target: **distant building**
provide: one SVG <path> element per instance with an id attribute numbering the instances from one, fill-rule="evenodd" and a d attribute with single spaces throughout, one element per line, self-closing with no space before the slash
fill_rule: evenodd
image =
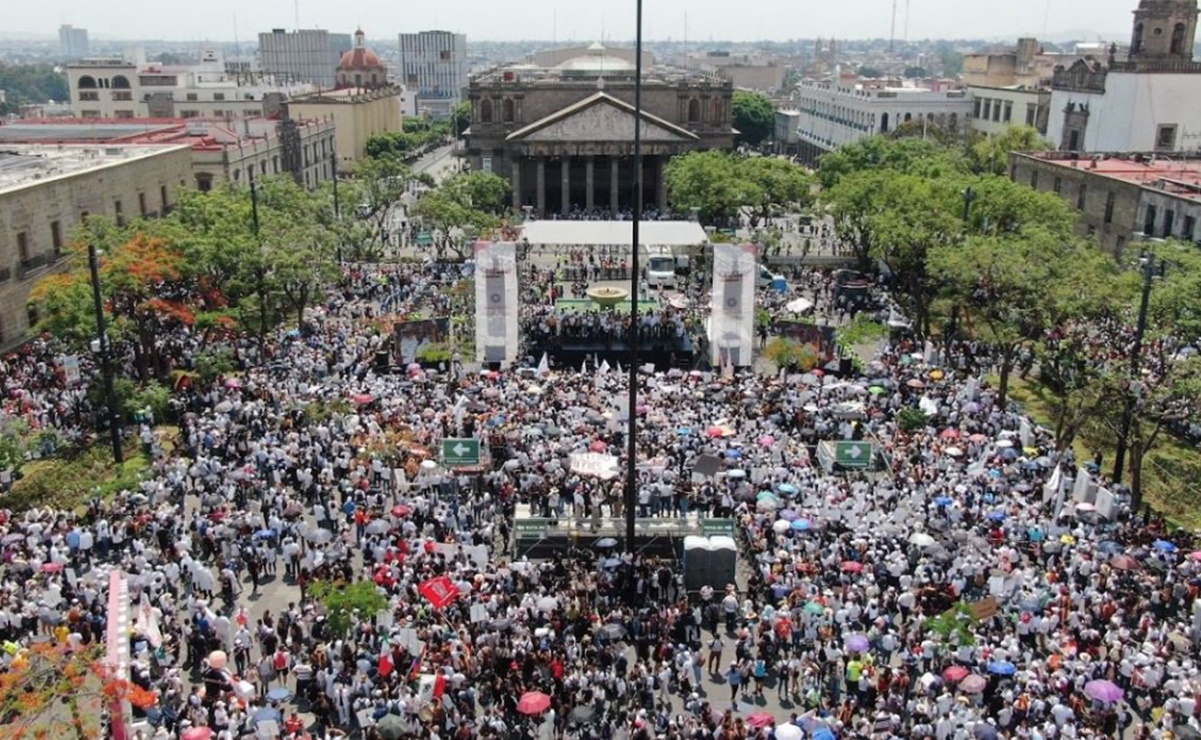
<path id="1" fill-rule="evenodd" d="M 335 70 L 343 54 L 352 48 L 351 35 L 332 33 L 323 29 L 303 29 L 289 32 L 284 29 L 274 29 L 269 33 L 259 33 L 259 53 L 262 70 L 282 81 L 308 83 L 324 88 L 332 88 L 335 84 Z"/>
<path id="2" fill-rule="evenodd" d="M 635 117 L 633 105 L 635 69 L 631 60 L 609 55 L 604 47 L 595 43 L 586 53 L 549 68 L 524 65 L 500 67 L 473 77 L 467 89 L 472 108 L 471 126 L 466 133 L 468 161 L 473 169 L 503 175 L 511 181 L 514 208 L 529 206 L 537 216 L 600 208 L 614 214 L 631 208 L 634 177 L 632 139 Z M 711 74 L 666 72 L 644 75 L 642 100 L 643 200 L 648 208 L 667 208 L 665 166 L 672 156 L 697 149 L 732 149 L 734 132 L 731 126 L 732 84 Z"/>
<path id="3" fill-rule="evenodd" d="M 263 118 L 219 119 L 158 119 L 102 120 L 56 119 L 20 121 L 0 126 L 0 147 L 11 144 L 120 146 L 135 145 L 188 145 L 192 153 L 192 175 L 188 183 L 204 193 L 225 182 L 247 184 L 252 171 L 257 178 L 288 173 L 301 185 L 312 188 L 332 178 L 330 156 L 334 148 L 334 123 L 328 120 L 281 121 Z"/>
<path id="4" fill-rule="evenodd" d="M 720 76 L 731 81 L 735 88 L 750 90 L 773 94 L 780 90 L 784 83 L 787 71 L 785 67 L 776 63 L 775 60 L 756 55 L 732 55 L 727 52 L 710 52 L 695 60 L 702 70 L 714 72 Z"/>
<path id="5" fill-rule="evenodd" d="M 402 130 L 401 89 L 387 81 L 386 69 L 376 54 L 365 46 L 365 33 L 360 29 L 356 32 L 354 47 L 343 55 L 336 69 L 337 88 L 296 97 L 283 106 L 284 121 L 323 120 L 333 121 L 335 129 L 335 149 L 340 171 L 345 171 L 365 155 L 367 142 L 373 135 Z M 327 152 L 320 156 L 329 157 Z"/>
<path id="6" fill-rule="evenodd" d="M 1201 142 L 1201 123 L 1196 102 L 1201 96 L 1201 63 L 1193 59 L 1198 13 L 1197 0 L 1141 0 L 1134 14 L 1132 37 L 1126 60 L 1119 59 L 1117 47 L 1112 45 L 1106 58 L 1081 59 L 1068 66 L 1057 66 L 1053 74 L 1048 138 L 1062 150 L 1081 152 L 1115 152 L 1138 151 L 1180 152 L 1196 150 Z"/>
<path id="7" fill-rule="evenodd" d="M 925 123 L 945 131 L 964 131 L 973 110 L 972 100 L 967 91 L 960 89 L 932 89 L 860 82 L 842 83 L 806 81 L 799 84 L 790 105 L 799 114 L 796 125 L 796 154 L 805 163 L 814 164 L 821 155 L 844 145 L 878 134 L 886 134 L 907 123 Z"/>
<path id="8" fill-rule="evenodd" d="M 1134 243 L 1155 238 L 1173 238 L 1201 244 L 1198 225 L 1201 221 L 1201 159 L 1195 154 L 1175 154 L 1169 158 L 1152 153 L 1102 154 L 1086 157 L 1067 152 L 1042 152 L 1038 153 L 1010 153 L 1010 176 L 1015 181 L 1040 191 L 1057 193 L 1080 213 L 1079 232 L 1099 239 L 1104 249 L 1120 258 Z"/>
<path id="9" fill-rule="evenodd" d="M 168 66 L 155 63 L 136 63 L 117 58 L 86 59 L 67 65 L 68 81 L 72 108 L 76 117 L 94 119 L 237 117 L 272 115 L 278 112 L 281 103 L 293 96 L 314 91 L 314 86 L 308 83 L 283 82 L 262 74 L 232 74 L 226 71 L 221 51 L 204 51 L 200 64 L 188 66 Z"/>
<path id="10" fill-rule="evenodd" d="M 774 138 L 775 153 L 797 156 L 799 148 L 799 142 L 798 129 L 801 115 L 799 111 L 790 109 L 776 110 Z"/>
<path id="11" fill-rule="evenodd" d="M 83 28 L 78 28 L 64 24 L 59 29 L 60 48 L 63 60 L 69 62 L 89 56 L 89 42 L 88 31 Z"/>
<path id="12" fill-rule="evenodd" d="M 426 31 L 417 33 L 399 34 L 400 72 L 399 79 L 406 92 L 406 113 L 413 115 L 447 116 L 463 99 L 463 92 L 468 83 L 467 41 L 465 35 L 441 31 Z"/>
<path id="13" fill-rule="evenodd" d="M 533 66 L 547 68 L 556 67 L 571 60 L 587 56 L 599 43 L 591 46 L 565 47 L 535 52 L 526 56 L 526 63 Z M 631 48 L 604 47 L 606 56 L 626 62 L 633 66 L 636 58 L 635 50 Z M 642 55 L 642 63 L 644 71 L 650 71 L 654 66 L 656 62 L 653 52 L 643 50 Z"/>
<path id="14" fill-rule="evenodd" d="M 40 277 L 66 268 L 65 249 L 71 231 L 88 215 L 108 216 L 122 223 L 126 218 L 159 216 L 172 208 L 181 188 L 187 187 L 193 173 L 189 146 L 77 146 L 5 145 L 0 155 L 0 346 L 11 346 L 26 336 L 38 317 L 27 309 L 30 291 Z"/>
<path id="15" fill-rule="evenodd" d="M 1046 135 L 1049 117 L 1051 93 L 1050 88 L 992 87 L 981 85 L 970 85 L 968 90 L 972 98 L 973 107 L 970 122 L 972 130 L 990 136 L 1000 134 L 1012 126 L 1028 126 L 1034 128 L 1041 134 Z"/>

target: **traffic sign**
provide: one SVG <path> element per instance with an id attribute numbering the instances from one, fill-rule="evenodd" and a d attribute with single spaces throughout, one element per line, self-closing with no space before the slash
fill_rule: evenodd
<path id="1" fill-rule="evenodd" d="M 550 520 L 546 518 L 515 519 L 514 526 L 515 535 L 520 538 L 540 538 L 544 537 L 549 526 Z"/>
<path id="2" fill-rule="evenodd" d="M 442 459 L 444 464 L 448 466 L 475 466 L 480 464 L 480 440 L 472 438 L 450 438 L 442 440 Z"/>
<path id="3" fill-rule="evenodd" d="M 732 519 L 722 519 L 706 518 L 701 521 L 702 535 L 706 536 L 713 535 L 734 535 L 734 524 Z"/>
<path id="4" fill-rule="evenodd" d="M 835 445 L 835 463 L 843 468 L 852 469 L 866 469 L 872 467 L 873 453 L 873 443 L 866 441 L 838 441 Z"/>

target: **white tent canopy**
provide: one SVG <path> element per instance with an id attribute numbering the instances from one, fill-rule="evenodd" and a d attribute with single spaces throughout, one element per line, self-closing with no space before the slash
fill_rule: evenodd
<path id="1" fill-rule="evenodd" d="M 629 246 L 632 242 L 632 221 L 539 220 L 528 222 L 523 226 L 523 237 L 531 246 Z M 700 224 L 690 221 L 642 221 L 638 240 L 641 246 L 689 246 L 707 243 L 707 236 Z"/>

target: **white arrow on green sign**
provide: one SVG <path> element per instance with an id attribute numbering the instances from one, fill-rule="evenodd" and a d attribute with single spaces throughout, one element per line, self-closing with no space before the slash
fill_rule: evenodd
<path id="1" fill-rule="evenodd" d="M 849 441 L 840 441 L 835 443 L 835 462 L 844 468 L 853 469 L 865 469 L 871 467 L 873 455 L 873 446 L 871 442 Z"/>
<path id="2" fill-rule="evenodd" d="M 449 438 L 442 441 L 442 455 L 443 463 L 448 466 L 474 466 L 480 464 L 480 443 L 478 439 L 468 438 Z"/>

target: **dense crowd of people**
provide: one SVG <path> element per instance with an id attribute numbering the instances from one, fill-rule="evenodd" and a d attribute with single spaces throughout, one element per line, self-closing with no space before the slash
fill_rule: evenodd
<path id="1" fill-rule="evenodd" d="M 601 451 L 625 460 L 625 425 L 618 419 L 626 378 L 594 367 L 467 372 L 413 367 L 382 373 L 375 360 L 387 342 L 375 319 L 444 307 L 457 270 L 433 265 L 357 267 L 300 330 L 278 333 L 264 351 L 231 337 L 239 370 L 210 386 L 179 389 L 179 433 L 172 443 L 150 445 L 150 471 L 138 488 L 74 511 L 34 510 L 0 516 L 0 551 L 6 566 L 0 598 L 1 671 L 38 641 L 80 646 L 104 639 L 109 570 L 125 571 L 139 619 L 131 643 L 133 682 L 156 695 L 155 706 L 137 712 L 143 738 L 495 738 L 938 738 L 1194 737 L 1199 733 L 1195 614 L 1201 566 L 1192 538 L 1117 505 L 1108 518 L 1070 491 L 1076 462 L 1011 408 L 997 408 L 993 388 L 902 339 L 886 342 L 874 360 L 842 378 L 818 371 L 773 375 L 672 370 L 645 375 L 637 415 L 638 516 L 692 520 L 704 515 L 733 519 L 746 577 L 688 592 L 679 565 L 604 545 L 587 551 L 565 546 L 541 562 L 510 556 L 515 511 L 592 520 L 624 515 L 623 483 L 572 471 L 570 454 Z M 53 373 L 54 344 L 46 341 L 5 360 L 6 414 L 39 425 L 70 427 L 72 398 Z M 492 466 L 470 477 L 439 466 L 432 451 L 450 437 L 481 437 L 492 451 Z M 319 593 L 368 581 L 388 603 L 381 613 L 336 620 Z M 872 441 L 880 469 L 850 474 L 821 465 L 817 445 L 836 440 Z M 526 331 L 593 331 L 604 315 L 559 315 L 541 306 Z M 831 318 L 840 308 L 829 277 L 809 275 L 793 288 Z M 924 426 L 901 428 L 900 413 L 916 406 L 928 412 Z M 679 315 L 651 313 L 656 331 L 679 332 Z M 257 594 L 272 586 L 289 594 L 279 605 L 260 606 Z M 187 335 L 163 340 L 192 347 Z"/>

